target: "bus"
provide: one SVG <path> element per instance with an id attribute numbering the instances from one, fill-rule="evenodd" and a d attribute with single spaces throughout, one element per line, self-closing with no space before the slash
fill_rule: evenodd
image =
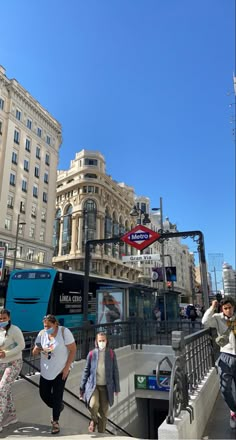
<path id="1" fill-rule="evenodd" d="M 7 288 L 5 303 L 5 308 L 10 309 L 12 322 L 26 332 L 39 331 L 42 327 L 42 321 L 43 317 L 49 314 L 54 314 L 62 325 L 71 328 L 81 326 L 83 322 L 83 300 L 84 274 L 81 272 L 75 272 L 52 268 L 46 269 L 33 269 L 13 270 L 10 275 Z M 94 324 L 98 322 L 97 312 L 98 304 L 97 298 L 104 292 L 110 292 L 115 296 L 119 295 L 122 308 L 124 309 L 124 294 L 129 285 L 126 281 L 110 279 L 101 277 L 91 274 L 89 278 L 88 313 L 88 320 Z"/>

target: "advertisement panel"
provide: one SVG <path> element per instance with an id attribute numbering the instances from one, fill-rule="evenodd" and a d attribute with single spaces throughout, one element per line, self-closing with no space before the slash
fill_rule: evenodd
<path id="1" fill-rule="evenodd" d="M 5 258 L 6 248 L 4 247 L 0 247 L 0 282 L 3 279 L 4 275 L 5 262 Z"/>
<path id="2" fill-rule="evenodd" d="M 135 389 L 163 391 L 167 392 L 169 391 L 170 379 L 170 375 L 168 374 L 169 375 L 164 375 L 160 376 L 159 380 L 160 386 L 157 385 L 156 376 L 152 375 L 135 375 Z"/>
<path id="3" fill-rule="evenodd" d="M 123 296 L 123 290 L 115 291 L 107 289 L 105 290 L 99 290 L 97 293 L 97 302 L 98 300 L 97 309 L 97 323 L 100 324 L 119 322 L 123 320 L 124 313 Z"/>

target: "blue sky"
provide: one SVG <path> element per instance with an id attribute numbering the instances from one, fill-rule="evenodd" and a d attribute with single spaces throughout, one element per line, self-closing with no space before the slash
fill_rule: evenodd
<path id="1" fill-rule="evenodd" d="M 233 87 L 233 74 L 235 70 L 235 41 L 234 0 L 39 0 L 2 0 L 0 38 L 0 63 L 6 68 L 8 77 L 17 79 L 29 92 L 61 122 L 63 129 L 63 142 L 60 153 L 59 168 L 67 169 L 76 152 L 83 148 L 100 151 L 106 157 L 107 171 L 116 180 L 134 186 L 136 194 L 149 196 L 153 207 L 159 206 L 159 197 L 163 197 L 163 213 L 176 223 L 180 231 L 201 230 L 205 238 L 206 256 L 210 253 L 224 253 L 224 260 L 235 266 L 235 145 L 230 121 L 233 114 L 230 104 L 234 102 Z M 196 247 L 192 241 L 187 241 L 194 251 Z"/>

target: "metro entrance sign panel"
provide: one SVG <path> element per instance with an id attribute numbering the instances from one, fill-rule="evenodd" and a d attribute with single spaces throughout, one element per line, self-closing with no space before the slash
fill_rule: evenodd
<path id="1" fill-rule="evenodd" d="M 160 237 L 160 234 L 155 232 L 148 228 L 142 225 L 138 225 L 130 231 L 126 233 L 122 238 L 121 236 L 121 240 L 139 250 L 143 250 L 155 241 Z"/>

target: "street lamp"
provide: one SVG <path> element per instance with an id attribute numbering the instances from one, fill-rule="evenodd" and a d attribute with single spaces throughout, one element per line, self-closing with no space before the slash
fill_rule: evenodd
<path id="1" fill-rule="evenodd" d="M 137 219 L 137 224 L 141 224 L 145 225 L 151 223 L 151 221 L 149 217 L 148 213 L 147 213 L 135 205 L 134 206 L 130 212 L 130 215 L 136 217 L 140 216 L 139 217 L 138 221 Z M 142 214 L 144 218 L 143 217 L 143 222 L 142 219 Z"/>
<path id="2" fill-rule="evenodd" d="M 165 266 L 165 255 L 164 244 L 164 240 L 161 240 L 161 255 L 162 267 L 163 285 L 164 303 L 164 316 L 165 320 L 167 319 L 166 304 L 166 299 L 165 295 L 166 285 Z M 159 211 L 160 213 L 160 222 L 161 230 L 159 231 L 162 235 L 164 231 L 162 230 L 164 229 L 163 224 L 163 212 L 162 197 L 160 197 L 160 206 L 157 208 L 152 208 L 153 211 Z"/>
<path id="3" fill-rule="evenodd" d="M 18 214 L 17 219 L 16 235 L 15 242 L 14 252 L 13 269 L 17 268 L 16 267 L 16 261 L 17 253 L 18 241 L 19 231 L 20 225 L 24 225 L 27 223 L 25 222 L 20 222 L 20 214 Z"/>

